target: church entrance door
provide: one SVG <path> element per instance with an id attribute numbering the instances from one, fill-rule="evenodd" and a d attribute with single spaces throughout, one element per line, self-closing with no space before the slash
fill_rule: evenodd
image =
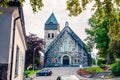
<path id="1" fill-rule="evenodd" d="M 69 65 L 69 58 L 66 54 L 63 58 L 63 65 Z"/>

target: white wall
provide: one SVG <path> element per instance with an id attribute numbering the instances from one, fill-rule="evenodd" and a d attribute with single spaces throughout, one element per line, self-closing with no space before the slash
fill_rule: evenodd
<path id="1" fill-rule="evenodd" d="M 11 7 L 7 8 L 0 8 L 1 11 L 2 9 L 3 13 L 4 14 L 0 15 L 0 63 L 4 63 L 8 64 L 8 74 L 7 72 L 8 80 L 9 80 L 10 74 L 10 69 L 11 57 L 12 43 L 13 33 L 14 19 L 18 17 L 19 17 L 18 8 L 16 7 Z M 26 44 L 24 35 L 20 19 L 19 18 L 16 22 L 15 28 L 16 26 L 15 35 L 15 43 L 14 47 L 13 60 L 12 75 L 12 80 L 23 80 L 24 64 L 25 58 Z M 16 50 L 17 46 L 18 46 L 20 50 L 19 57 L 18 73 L 19 73 L 17 77 L 15 77 L 15 71 L 16 55 Z"/>
<path id="2" fill-rule="evenodd" d="M 15 44 L 14 48 L 15 48 L 14 52 L 14 56 L 15 56 L 13 59 L 14 62 L 12 63 L 14 64 L 13 67 L 13 79 L 16 80 L 24 80 L 22 79 L 23 75 L 24 67 L 25 55 L 25 51 L 26 49 L 23 44 L 22 41 L 18 28 L 19 27 L 21 27 L 16 25 L 16 29 L 15 40 Z M 14 75 L 15 77 L 15 65 L 16 61 L 15 63 L 16 59 L 16 51 L 17 45 L 20 49 L 19 58 L 19 63 L 18 67 L 19 65 L 18 69 L 18 73 L 19 71 L 18 77 L 15 78 Z"/>

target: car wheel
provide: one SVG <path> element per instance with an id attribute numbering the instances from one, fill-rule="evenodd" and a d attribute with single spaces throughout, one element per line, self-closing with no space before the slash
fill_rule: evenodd
<path id="1" fill-rule="evenodd" d="M 38 77 L 38 75 L 35 76 Z"/>
<path id="2" fill-rule="evenodd" d="M 44 75 L 47 76 L 47 74 Z"/>

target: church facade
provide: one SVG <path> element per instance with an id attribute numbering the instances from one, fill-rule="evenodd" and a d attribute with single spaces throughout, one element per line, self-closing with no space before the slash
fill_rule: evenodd
<path id="1" fill-rule="evenodd" d="M 81 39 L 75 34 L 69 26 L 68 22 L 65 23 L 65 26 L 61 32 L 60 32 L 59 28 L 60 28 L 55 16 L 53 12 L 50 17 L 48 19 L 45 24 L 45 29 L 44 27 L 45 33 L 45 43 L 46 41 L 45 50 L 45 56 L 44 61 L 45 67 L 49 67 L 62 66 L 80 66 L 80 65 L 84 67 L 86 66 L 90 66 L 91 64 L 91 55 L 89 54 L 88 53 L 85 47 L 85 45 Z"/>

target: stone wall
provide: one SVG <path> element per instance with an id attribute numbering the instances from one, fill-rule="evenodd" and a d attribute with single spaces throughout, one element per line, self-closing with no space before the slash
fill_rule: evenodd
<path id="1" fill-rule="evenodd" d="M 7 80 L 7 76 L 8 64 L 1 64 L 0 62 L 0 80 Z"/>
<path id="2" fill-rule="evenodd" d="M 63 62 L 62 61 L 64 56 L 67 55 L 69 58 L 69 64 L 70 62 L 69 66 L 77 66 L 81 65 L 84 66 L 88 66 L 88 59 L 87 55 L 88 56 L 85 50 L 79 45 L 78 44 L 66 31 L 62 36 L 62 37 L 58 39 L 58 40 L 51 48 L 46 54 L 45 52 L 45 65 L 46 67 L 50 66 L 48 67 L 57 66 L 62 66 L 63 64 Z M 57 60 L 57 62 L 56 63 L 52 63 L 52 58 L 58 59 Z M 75 64 L 75 60 L 76 58 L 80 59 L 80 62 L 76 63 Z"/>

